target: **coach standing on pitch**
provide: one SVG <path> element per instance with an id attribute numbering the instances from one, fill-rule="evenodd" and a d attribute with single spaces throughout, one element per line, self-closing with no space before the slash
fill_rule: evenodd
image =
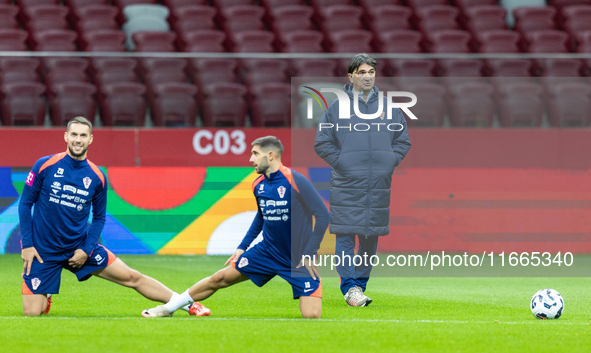
<path id="1" fill-rule="evenodd" d="M 331 216 L 330 232 L 336 235 L 336 246 L 335 253 L 340 259 L 340 265 L 336 267 L 341 279 L 341 290 L 349 306 L 367 306 L 373 301 L 364 294 L 372 267 L 368 260 L 359 266 L 354 266 L 355 234 L 359 239 L 358 255 L 363 256 L 367 259 L 376 254 L 378 237 L 389 234 L 389 216 L 390 190 L 394 168 L 401 162 L 411 147 L 405 119 L 401 111 L 397 108 L 392 111 L 392 120 L 385 120 L 387 103 L 386 94 L 383 98 L 383 114 L 374 120 L 362 119 L 355 114 L 341 119 L 338 100 L 333 101 L 321 118 L 314 147 L 317 154 L 331 166 L 330 212 Z M 344 86 L 345 93 L 349 96 L 351 113 L 355 112 L 353 103 L 357 100 L 360 114 L 375 114 L 379 108 L 379 90 L 374 86 L 376 73 L 377 62 L 367 54 L 358 54 L 351 59 L 348 68 L 348 76 L 351 83 Z M 356 124 L 363 124 L 364 128 L 356 129 Z"/>

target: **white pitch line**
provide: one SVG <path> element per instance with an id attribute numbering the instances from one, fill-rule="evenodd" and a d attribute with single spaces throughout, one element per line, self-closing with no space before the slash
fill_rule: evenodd
<path id="1" fill-rule="evenodd" d="M 453 324 L 503 324 L 507 325 L 536 324 L 543 322 L 553 322 L 560 325 L 591 325 L 591 323 L 587 323 L 581 322 L 577 323 L 552 320 L 541 320 L 517 322 L 503 321 L 469 321 L 447 320 L 409 320 L 387 319 L 312 319 L 290 318 L 254 318 L 208 317 L 200 320 L 217 321 L 265 321 L 288 322 L 361 322 L 406 323 L 430 323 Z M 91 320 L 136 320 L 149 321 L 150 319 L 139 317 L 54 317 L 44 316 L 36 317 L 14 316 L 0 316 L 0 320 Z M 191 317 L 187 318 L 169 318 L 165 320 L 199 320 L 201 319 Z"/>

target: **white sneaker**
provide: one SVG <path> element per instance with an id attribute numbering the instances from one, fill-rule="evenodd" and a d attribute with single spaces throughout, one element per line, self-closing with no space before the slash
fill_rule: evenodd
<path id="1" fill-rule="evenodd" d="M 361 288 L 356 286 L 349 289 L 349 290 L 345 295 L 344 297 L 346 301 L 349 306 L 360 307 L 366 306 L 369 298 L 363 294 Z"/>
<path id="2" fill-rule="evenodd" d="M 173 315 L 174 314 L 169 312 L 164 305 L 160 305 L 156 307 L 142 311 L 142 316 L 146 318 L 163 317 L 172 317 Z"/>

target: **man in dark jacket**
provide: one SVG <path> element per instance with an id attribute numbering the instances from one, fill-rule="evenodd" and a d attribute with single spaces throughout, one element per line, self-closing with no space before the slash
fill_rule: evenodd
<path id="1" fill-rule="evenodd" d="M 364 294 L 372 267 L 369 259 L 376 254 L 378 237 L 389 234 L 389 216 L 390 190 L 394 168 L 400 163 L 411 147 L 405 119 L 401 111 L 396 108 L 388 112 L 387 97 L 374 86 L 377 62 L 367 54 L 358 54 L 349 62 L 348 75 L 351 82 L 343 87 L 349 99 L 349 106 L 343 103 L 343 99 L 334 100 L 319 122 L 315 144 L 315 152 L 332 167 L 331 172 L 330 207 L 331 218 L 330 231 L 336 235 L 336 246 L 335 253 L 340 263 L 337 267 L 337 271 L 341 277 L 341 290 L 349 306 L 368 306 L 372 300 Z M 354 266 L 355 234 L 359 240 L 358 255 L 365 261 L 359 266 Z M 381 107 L 382 114 L 376 114 Z M 375 114 L 372 119 L 368 114 Z"/>

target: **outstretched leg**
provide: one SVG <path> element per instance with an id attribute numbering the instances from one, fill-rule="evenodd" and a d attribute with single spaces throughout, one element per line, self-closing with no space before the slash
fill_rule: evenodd
<path id="1" fill-rule="evenodd" d="M 166 303 L 172 298 L 173 292 L 162 283 L 133 269 L 129 268 L 123 261 L 117 258 L 112 264 L 103 269 L 93 272 L 93 275 L 127 287 L 135 289 L 139 293 L 146 298 L 155 301 Z"/>

